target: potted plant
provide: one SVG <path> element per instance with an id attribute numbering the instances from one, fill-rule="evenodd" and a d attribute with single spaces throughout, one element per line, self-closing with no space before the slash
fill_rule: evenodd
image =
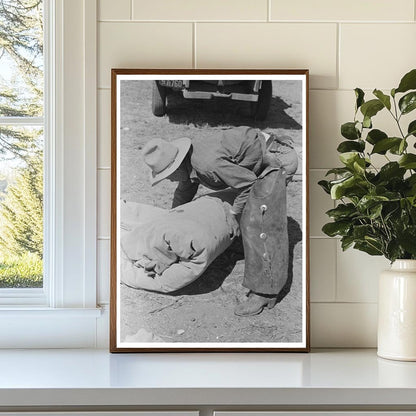
<path id="1" fill-rule="evenodd" d="M 341 134 L 345 140 L 340 143 L 337 149 L 342 166 L 328 171 L 326 176 L 334 174 L 336 179 L 319 181 L 319 185 L 337 202 L 337 207 L 326 212 L 333 221 L 323 225 L 323 232 L 330 237 L 340 236 L 343 251 L 351 247 L 370 254 L 383 256 L 391 261 L 391 269 L 381 274 L 379 284 L 379 307 L 378 354 L 385 358 L 404 360 L 416 360 L 416 156 L 415 152 L 416 120 L 406 116 L 416 109 L 416 68 L 403 76 L 397 88 L 393 88 L 389 95 L 376 88 L 373 92 L 374 97 L 366 101 L 365 92 L 359 88 L 355 89 L 356 98 L 354 119 L 341 125 Z M 373 117 L 381 111 L 389 112 L 395 123 L 395 132 L 384 132 L 373 126 Z M 374 160 L 381 157 L 385 160 L 381 165 Z"/>

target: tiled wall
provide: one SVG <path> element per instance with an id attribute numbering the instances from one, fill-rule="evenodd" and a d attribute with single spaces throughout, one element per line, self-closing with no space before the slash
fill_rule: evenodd
<path id="1" fill-rule="evenodd" d="M 334 205 L 316 184 L 324 175 L 325 170 L 337 164 L 336 143 L 339 139 L 339 125 L 353 117 L 354 94 L 351 90 L 358 86 L 371 93 L 374 88 L 389 90 L 397 85 L 401 76 L 410 69 L 416 67 L 416 41 L 415 0 L 131 0 L 99 0 L 98 47 L 98 79 L 99 127 L 98 178 L 99 187 L 98 238 L 99 303 L 106 304 L 109 299 L 110 149 L 110 71 L 111 67 L 195 68 L 310 68 L 310 161 L 311 265 L 311 323 L 312 347 L 367 347 L 376 345 L 377 295 L 377 278 L 379 271 L 389 266 L 387 261 L 352 251 L 342 253 L 337 240 L 326 238 L 320 230 L 326 219 L 323 213 Z M 386 115 L 375 121 L 381 129 L 391 127 L 391 122 Z"/>

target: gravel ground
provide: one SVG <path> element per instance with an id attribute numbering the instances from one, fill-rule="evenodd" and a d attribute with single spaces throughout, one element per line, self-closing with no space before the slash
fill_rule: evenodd
<path id="1" fill-rule="evenodd" d="M 287 186 L 290 251 L 290 265 L 288 281 L 275 308 L 265 310 L 259 315 L 251 317 L 237 317 L 233 312 L 235 305 L 245 300 L 247 290 L 241 286 L 244 273 L 244 256 L 241 240 L 236 240 L 229 249 L 216 259 L 199 279 L 179 292 L 169 295 L 146 292 L 121 285 L 121 340 L 131 337 L 136 340 L 155 339 L 172 342 L 302 342 L 302 233 L 301 229 L 302 213 L 302 183 L 296 180 Z M 141 148 L 151 138 L 160 137 L 168 139 L 183 137 L 195 138 L 201 136 L 206 137 L 220 130 L 242 125 L 249 125 L 282 135 L 291 136 L 302 159 L 302 109 L 300 81 L 273 81 L 273 99 L 268 119 L 264 122 L 255 122 L 249 116 L 249 103 L 224 100 L 186 100 L 178 96 L 169 97 L 167 115 L 157 118 L 151 112 L 151 83 L 146 81 L 123 81 L 121 92 L 121 139 L 120 164 L 121 178 L 120 191 L 122 199 L 150 204 L 165 208 L 170 206 L 175 185 L 165 180 L 152 189 L 149 183 L 149 170 L 142 161 Z M 210 190 L 200 187 L 199 193 L 206 193 Z"/>

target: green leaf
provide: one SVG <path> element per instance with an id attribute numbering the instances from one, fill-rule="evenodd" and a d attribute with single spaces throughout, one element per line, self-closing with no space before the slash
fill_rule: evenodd
<path id="1" fill-rule="evenodd" d="M 374 154 L 384 154 L 390 149 L 394 146 L 395 146 L 399 147 L 402 140 L 402 139 L 394 137 L 389 137 L 379 141 L 375 144 L 371 153 Z"/>
<path id="2" fill-rule="evenodd" d="M 361 137 L 361 135 L 359 129 L 357 129 L 357 123 L 355 122 L 348 122 L 341 125 L 341 135 L 347 139 L 350 140 L 355 140 Z"/>
<path id="3" fill-rule="evenodd" d="M 390 200 L 387 197 L 379 195 L 364 195 L 361 199 L 357 205 L 357 209 L 358 209 L 363 212 L 364 212 L 374 206 L 381 202 Z"/>
<path id="4" fill-rule="evenodd" d="M 376 256 L 381 255 L 383 254 L 381 250 L 381 245 L 374 247 L 374 245 L 369 243 L 370 242 L 356 242 L 354 246 L 355 249 L 365 252 L 370 255 Z"/>
<path id="5" fill-rule="evenodd" d="M 391 108 L 391 103 L 390 98 L 389 96 L 384 94 L 381 90 L 374 89 L 373 94 L 381 101 L 385 108 L 386 107 L 389 111 Z"/>
<path id="6" fill-rule="evenodd" d="M 399 107 L 402 114 L 406 114 L 412 111 L 416 108 L 416 92 L 410 92 L 402 97 L 399 101 Z"/>
<path id="7" fill-rule="evenodd" d="M 318 182 L 318 185 L 321 186 L 322 189 L 328 194 L 330 194 L 330 185 L 329 181 L 323 180 L 322 180 Z"/>
<path id="8" fill-rule="evenodd" d="M 398 241 L 401 247 L 407 252 L 412 254 L 416 254 L 416 228 L 415 226 L 411 226 L 404 230 L 400 235 L 398 239 Z"/>
<path id="9" fill-rule="evenodd" d="M 365 118 L 370 118 L 376 115 L 379 111 L 383 109 L 384 107 L 383 103 L 381 102 L 377 99 L 373 99 L 366 102 L 360 107 L 361 111 Z"/>
<path id="10" fill-rule="evenodd" d="M 337 148 L 337 151 L 341 153 L 349 152 L 353 151 L 362 152 L 365 150 L 365 143 L 362 139 L 357 141 L 347 141 L 341 142 Z"/>
<path id="11" fill-rule="evenodd" d="M 381 140 L 387 138 L 388 136 L 386 133 L 382 131 L 377 129 L 370 130 L 367 136 L 366 141 L 373 145 L 374 145 Z"/>
<path id="12" fill-rule="evenodd" d="M 382 212 L 383 206 L 381 203 L 379 203 L 377 204 L 371 208 L 370 209 L 370 213 L 369 218 L 373 220 L 374 220 L 380 217 Z"/>
<path id="13" fill-rule="evenodd" d="M 364 102 L 364 96 L 365 94 L 363 90 L 359 88 L 355 88 L 356 102 L 356 111 L 358 111 L 358 110 Z"/>
<path id="14" fill-rule="evenodd" d="M 416 169 L 416 155 L 414 154 L 408 153 L 410 154 L 406 154 L 401 157 L 398 162 L 401 167 L 407 169 Z"/>
<path id="15" fill-rule="evenodd" d="M 403 154 L 404 150 L 406 150 L 406 149 L 408 145 L 406 140 L 404 138 L 400 144 L 399 149 L 398 155 L 399 153 L 399 155 Z"/>
<path id="16" fill-rule="evenodd" d="M 408 187 L 408 189 L 406 193 L 406 196 L 416 196 L 416 174 L 413 174 L 405 180 L 406 183 Z M 415 224 L 416 222 L 416 217 L 415 219 Z"/>
<path id="17" fill-rule="evenodd" d="M 402 251 L 398 242 L 397 239 L 390 240 L 387 246 L 387 252 L 386 256 L 390 261 L 394 261 L 399 258 L 402 258 Z"/>
<path id="18" fill-rule="evenodd" d="M 351 172 L 351 169 L 350 169 L 346 167 L 341 167 L 343 168 L 335 168 L 331 169 L 326 172 L 326 176 L 330 175 L 331 174 L 340 175 L 344 175 Z"/>
<path id="19" fill-rule="evenodd" d="M 415 187 L 416 190 L 416 174 L 413 174 L 406 179 L 406 184 L 407 182 L 408 186 L 412 188 Z"/>
<path id="20" fill-rule="evenodd" d="M 344 182 L 347 179 L 354 177 L 354 175 L 350 173 L 351 174 L 349 174 L 345 176 L 343 176 L 340 178 L 330 181 L 331 186 Z"/>
<path id="21" fill-rule="evenodd" d="M 342 237 L 341 242 L 341 246 L 343 251 L 347 250 L 349 248 L 353 245 L 354 241 L 354 238 L 351 236 L 347 236 L 349 235 Z"/>
<path id="22" fill-rule="evenodd" d="M 335 220 L 344 219 L 353 216 L 357 211 L 354 205 L 354 204 L 349 203 L 347 204 L 340 204 L 335 208 L 327 211 L 326 213 L 327 215 Z"/>
<path id="23" fill-rule="evenodd" d="M 396 93 L 396 89 L 394 88 L 392 89 L 391 90 L 390 95 L 394 98 Z"/>
<path id="24" fill-rule="evenodd" d="M 336 237 L 334 236 L 338 235 L 342 236 L 347 234 L 352 224 L 348 221 L 337 221 L 335 222 L 325 224 L 322 228 L 322 231 L 327 235 L 331 237 Z"/>
<path id="25" fill-rule="evenodd" d="M 382 181 L 388 181 L 392 178 L 394 177 L 402 179 L 406 171 L 405 169 L 400 167 L 399 163 L 395 162 L 390 162 L 381 167 L 381 168 L 378 174 L 379 179 Z"/>
<path id="26" fill-rule="evenodd" d="M 390 153 L 397 155 L 402 155 L 405 150 L 407 149 L 408 145 L 407 141 L 404 139 L 399 139 L 401 140 L 400 143 L 393 146 L 389 149 Z"/>
<path id="27" fill-rule="evenodd" d="M 359 178 L 355 176 L 350 177 L 342 180 L 334 184 L 331 188 L 331 198 L 335 200 L 339 199 L 346 195 L 347 191 L 350 190 L 350 191 L 357 187 L 357 185 L 361 184 L 361 183 Z M 354 189 L 357 190 L 359 189 Z"/>
<path id="28" fill-rule="evenodd" d="M 340 161 L 347 166 L 352 167 L 354 162 L 358 159 L 360 158 L 358 153 L 356 152 L 346 152 L 339 155 L 339 157 Z"/>
<path id="29" fill-rule="evenodd" d="M 356 241 L 357 240 L 364 240 L 366 236 L 373 233 L 373 229 L 372 229 L 371 225 L 357 225 L 359 226 L 355 226 L 352 232 L 352 234 Z"/>
<path id="30" fill-rule="evenodd" d="M 372 128 L 372 124 L 371 117 L 367 116 L 364 116 L 363 123 L 362 121 L 363 128 Z"/>
<path id="31" fill-rule="evenodd" d="M 411 71 L 404 75 L 400 82 L 399 87 L 395 90 L 396 94 L 397 92 L 401 92 L 403 93 L 407 91 L 412 89 L 416 89 L 416 69 L 412 69 Z"/>
<path id="32" fill-rule="evenodd" d="M 410 186 L 416 185 L 416 174 L 413 174 L 407 178 L 407 182 L 408 182 Z"/>
<path id="33" fill-rule="evenodd" d="M 416 137 L 416 120 L 415 120 L 411 122 L 408 127 L 408 135 L 412 135 Z"/>
<path id="34" fill-rule="evenodd" d="M 362 174 L 365 172 L 366 164 L 366 160 L 361 158 L 354 161 L 353 166 L 354 171 L 358 173 Z"/>
<path id="35" fill-rule="evenodd" d="M 344 192 L 346 188 L 344 185 L 343 187 L 344 182 L 351 180 L 350 181 L 350 182 L 347 182 L 347 187 L 352 180 L 352 182 L 353 182 L 355 178 L 353 176 L 348 179 L 342 179 L 344 180 L 337 182 L 339 183 L 333 183 L 331 187 L 330 194 L 332 199 L 337 200 L 335 199 L 340 199 L 344 194 Z"/>

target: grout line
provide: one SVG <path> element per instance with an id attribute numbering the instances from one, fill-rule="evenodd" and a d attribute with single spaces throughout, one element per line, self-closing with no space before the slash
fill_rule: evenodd
<path id="1" fill-rule="evenodd" d="M 343 92 L 353 92 L 354 88 L 352 87 L 350 88 L 310 88 L 309 91 L 333 91 L 338 92 L 336 91 Z M 374 90 L 371 88 L 362 88 L 364 92 L 371 92 Z M 389 89 L 387 88 L 383 88 L 387 91 Z"/>
<path id="2" fill-rule="evenodd" d="M 323 234 L 324 235 L 318 236 L 320 235 L 312 236 L 310 234 L 309 238 L 310 240 L 317 239 L 315 240 L 322 239 L 333 240 L 338 241 L 342 238 L 338 237 L 330 237 Z M 329 220 L 329 217 L 328 218 Z"/>
<path id="3" fill-rule="evenodd" d="M 355 305 L 359 304 L 368 305 L 376 305 L 379 303 L 376 301 L 373 302 L 369 301 L 338 301 L 340 302 L 334 301 L 311 301 L 311 303 L 318 304 L 323 304 L 342 305 Z"/>
<path id="4" fill-rule="evenodd" d="M 97 167 L 97 170 L 103 170 L 108 171 L 106 170 L 111 170 L 111 165 L 110 167 L 106 166 L 101 166 L 103 167 Z"/>
<path id="5" fill-rule="evenodd" d="M 334 168 L 327 168 L 321 167 L 323 168 L 309 168 L 309 172 L 313 171 L 320 172 L 324 172 L 329 170 Z"/>
<path id="6" fill-rule="evenodd" d="M 97 241 L 109 241 L 111 238 L 108 236 L 97 236 Z"/>
<path id="7" fill-rule="evenodd" d="M 334 286 L 334 292 L 333 297 L 337 302 L 338 286 L 338 255 L 337 257 L 338 249 L 338 245 L 340 240 L 339 239 L 335 245 L 334 243 L 334 248 L 335 252 L 334 255 L 335 267 Z"/>
<path id="8" fill-rule="evenodd" d="M 194 23 L 192 22 L 199 23 L 268 23 L 268 19 L 244 20 L 193 20 L 189 19 L 183 20 L 145 19 L 128 20 L 126 19 L 106 19 L 104 20 L 98 20 L 98 23 Z M 284 23 L 293 24 L 308 24 L 312 25 L 317 24 L 354 24 L 358 25 L 371 24 L 377 25 L 382 24 L 405 24 L 414 25 L 414 20 L 380 21 L 371 21 L 337 20 L 270 20 L 269 23 L 276 23 L 280 24 Z"/>
<path id="9" fill-rule="evenodd" d="M 175 24 L 182 23 L 234 23 L 267 23 L 267 20 L 263 19 L 249 20 L 194 20 L 190 19 L 184 20 L 172 20 L 150 19 L 145 19 L 147 20 L 141 19 L 132 20 L 124 19 L 107 19 L 105 20 L 100 20 L 97 22 L 102 24 L 109 23 L 161 23 Z M 310 23 L 308 22 L 285 22 L 275 22 L 278 23 Z M 312 24 L 317 22 L 309 22 Z M 333 23 L 334 22 L 328 22 Z"/>
<path id="10" fill-rule="evenodd" d="M 267 22 L 271 22 L 271 0 L 267 0 Z"/>
<path id="11" fill-rule="evenodd" d="M 193 22 L 192 27 L 192 68 L 194 68 L 194 70 L 197 66 L 196 55 L 196 40 L 197 42 L 196 36 L 197 26 L 196 28 L 197 23 L 195 22 Z"/>
<path id="12" fill-rule="evenodd" d="M 339 89 L 340 83 L 340 71 L 341 65 L 340 61 L 341 57 L 341 47 L 340 43 L 341 39 L 341 32 L 340 34 L 341 26 L 338 22 L 337 26 L 336 39 L 337 48 L 336 59 L 336 66 L 337 86 L 337 90 Z"/>

